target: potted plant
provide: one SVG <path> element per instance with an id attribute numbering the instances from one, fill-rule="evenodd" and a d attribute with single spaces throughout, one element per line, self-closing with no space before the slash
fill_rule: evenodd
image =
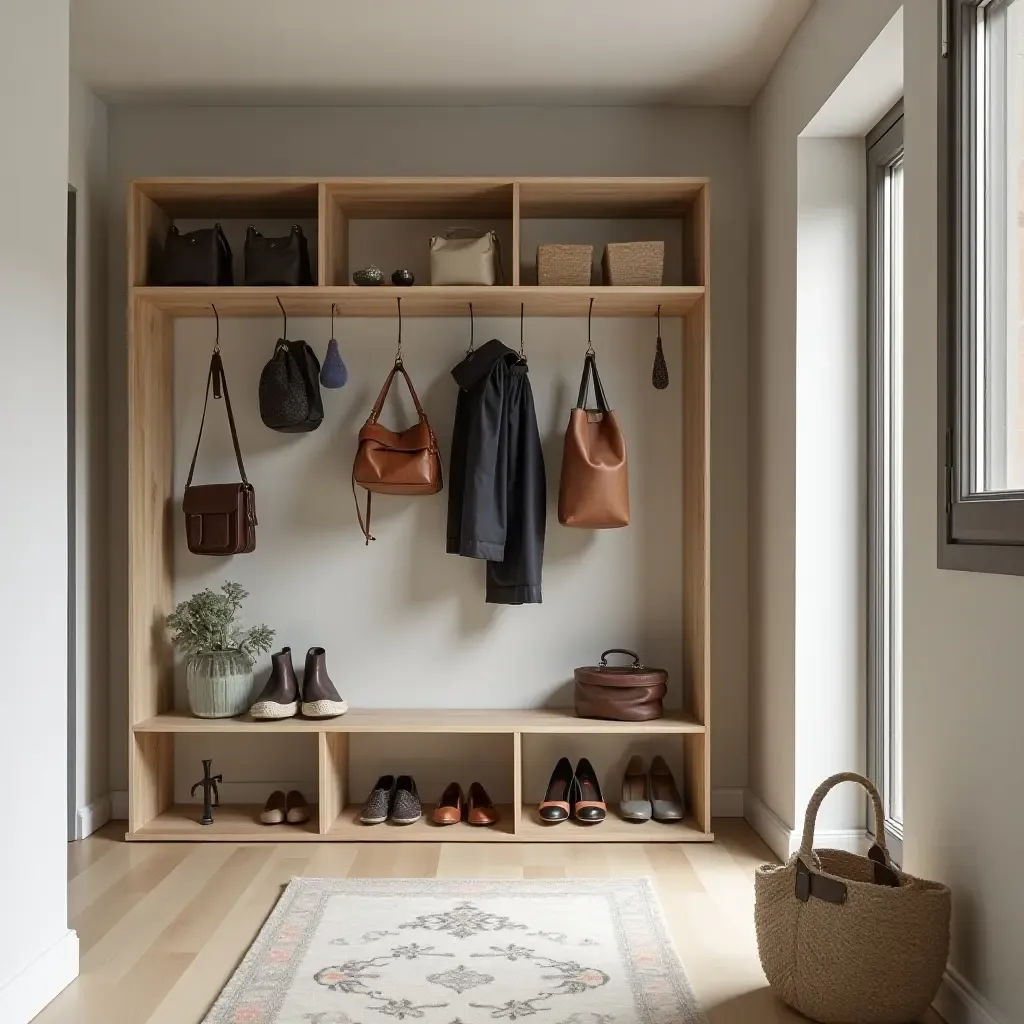
<path id="1" fill-rule="evenodd" d="M 196 717 L 209 718 L 233 717 L 248 710 L 252 690 L 254 654 L 270 650 L 275 632 L 263 624 L 243 630 L 237 622 L 237 616 L 248 593 L 237 583 L 225 582 L 217 593 L 208 588 L 180 603 L 166 619 L 173 645 L 187 656 L 186 675 L 190 709 Z"/>

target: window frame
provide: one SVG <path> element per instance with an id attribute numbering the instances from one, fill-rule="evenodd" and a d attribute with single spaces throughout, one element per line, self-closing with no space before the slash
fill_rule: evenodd
<path id="1" fill-rule="evenodd" d="M 979 11 L 1005 7 L 1011 0 L 943 0 L 943 41 L 939 88 L 939 256 L 937 498 L 937 565 L 943 569 L 1024 576 L 1024 490 L 970 494 L 972 435 L 966 424 L 974 417 L 976 323 L 978 312 L 976 283 L 979 254 L 976 243 L 978 180 L 975 158 L 978 141 L 977 55 Z"/>
<path id="2" fill-rule="evenodd" d="M 886 195 L 893 168 L 903 163 L 904 145 L 903 100 L 898 101 L 866 138 L 868 237 L 868 346 L 868 605 L 867 628 L 868 652 L 868 771 L 882 795 L 886 813 L 886 844 L 895 863 L 902 863 L 903 821 L 893 816 L 895 742 L 890 700 L 891 688 L 901 669 L 901 618 L 902 500 L 893 503 L 893 476 L 902 483 L 902 455 L 893 463 L 892 435 L 893 421 L 901 421 L 902 403 L 897 396 L 890 405 L 889 396 L 902 393 L 902 352 L 894 356 L 887 350 L 890 326 L 886 319 L 893 313 L 893 299 L 886 300 L 890 282 L 886 273 L 893 257 L 887 234 Z M 874 831 L 874 811 L 868 807 L 867 831 Z"/>

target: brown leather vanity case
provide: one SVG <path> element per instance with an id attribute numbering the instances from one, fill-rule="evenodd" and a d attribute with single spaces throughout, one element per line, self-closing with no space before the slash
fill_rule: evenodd
<path id="1" fill-rule="evenodd" d="M 599 665 L 577 668 L 574 673 L 575 685 L 575 710 L 578 717 L 634 722 L 649 721 L 663 716 L 663 700 L 667 691 L 667 672 L 662 669 L 644 666 L 635 652 L 623 649 L 610 649 L 602 653 Z M 625 666 L 609 666 L 607 660 L 609 654 L 623 654 L 633 658 L 633 664 Z"/>

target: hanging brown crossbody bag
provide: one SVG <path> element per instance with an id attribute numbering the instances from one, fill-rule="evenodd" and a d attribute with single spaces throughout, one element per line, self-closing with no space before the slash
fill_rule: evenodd
<path id="1" fill-rule="evenodd" d="M 194 554 L 223 556 L 251 552 L 256 548 L 256 520 L 254 490 L 245 473 L 222 360 L 219 350 L 215 350 L 211 359 L 199 435 L 189 470 L 182 503 L 188 548 Z M 205 423 L 211 384 L 216 399 L 224 398 L 233 446 L 241 482 L 191 486 Z"/>
<path id="2" fill-rule="evenodd" d="M 358 519 L 367 544 L 375 538 L 370 534 L 371 493 L 426 495 L 439 493 L 443 487 L 441 462 L 436 437 L 428 421 L 411 380 L 399 358 L 389 374 L 367 420 L 358 434 L 358 446 L 352 469 L 352 486 Z M 394 378 L 399 373 L 404 377 L 418 415 L 418 422 L 404 431 L 396 432 L 380 425 L 378 421 Z M 366 516 L 364 522 L 355 488 L 357 484 L 367 490 Z"/>

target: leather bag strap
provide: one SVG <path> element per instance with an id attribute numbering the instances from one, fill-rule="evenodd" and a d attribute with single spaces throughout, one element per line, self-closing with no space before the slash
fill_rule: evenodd
<path id="1" fill-rule="evenodd" d="M 359 505 L 358 497 L 356 489 L 355 468 L 353 465 L 352 480 L 352 491 L 358 519 L 361 530 L 364 534 L 366 547 L 372 541 L 377 540 L 370 532 L 370 520 L 371 512 L 372 492 L 367 491 L 366 516 L 364 521 Z"/>
<path id="2" fill-rule="evenodd" d="M 201 442 L 209 400 L 211 383 L 213 387 L 215 399 L 220 399 L 222 390 L 225 403 L 232 441 L 237 465 L 242 482 L 245 487 L 250 488 L 245 472 L 228 390 L 222 359 L 219 350 L 215 350 L 212 355 L 206 388 L 206 393 L 198 438 L 190 466 L 185 489 L 191 486 Z"/>
<path id="3" fill-rule="evenodd" d="M 596 357 L 591 354 L 586 356 L 576 408 L 581 410 L 586 409 L 589 390 L 590 377 L 593 377 L 598 412 L 606 413 L 610 410 L 596 364 Z"/>
<path id="4" fill-rule="evenodd" d="M 426 422 L 426 416 L 412 382 L 402 363 L 397 360 L 388 375 L 371 411 L 368 423 L 376 423 L 380 416 L 389 391 L 396 374 L 401 373 L 405 380 L 420 420 Z"/>

